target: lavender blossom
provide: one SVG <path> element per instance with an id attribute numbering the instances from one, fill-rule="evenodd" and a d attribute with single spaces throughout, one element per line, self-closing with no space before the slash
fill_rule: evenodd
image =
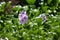
<path id="1" fill-rule="evenodd" d="M 39 17 L 41 17 L 44 23 L 45 21 L 46 23 L 46 15 L 44 14 L 40 14 Z"/>
<path id="2" fill-rule="evenodd" d="M 19 15 L 18 17 L 21 24 L 23 24 L 27 22 L 28 20 L 28 16 L 26 15 L 26 11 L 22 11 Z"/>

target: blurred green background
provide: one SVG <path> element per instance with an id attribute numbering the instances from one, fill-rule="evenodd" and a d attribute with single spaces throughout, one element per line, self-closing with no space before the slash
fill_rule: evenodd
<path id="1" fill-rule="evenodd" d="M 11 11 L 12 12 L 7 12 L 7 14 L 5 14 L 4 9 L 5 11 L 5 6 L 6 4 L 8 8 L 10 5 L 10 1 L 6 2 L 8 3 L 4 2 L 0 2 L 0 40 L 2 39 L 7 40 L 60 40 L 60 0 L 25 0 L 28 4 L 23 5 L 24 3 L 20 5 L 19 4 L 17 5 L 13 5 L 13 7 Z M 22 10 L 26 10 L 28 16 L 28 20 L 27 23 L 26 23 L 23 25 L 19 24 L 18 15 Z M 35 18 L 41 14 L 44 13 L 46 15 L 47 21 L 44 23 L 42 23 L 42 19 L 40 18 Z M 21 1 L 23 2 L 24 0 Z M 8 10 L 10 11 L 9 8 Z M 24 6 L 21 6 L 22 5 Z"/>

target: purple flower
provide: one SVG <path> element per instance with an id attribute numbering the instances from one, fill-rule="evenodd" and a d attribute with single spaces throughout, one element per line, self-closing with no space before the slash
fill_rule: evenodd
<path id="1" fill-rule="evenodd" d="M 46 16 L 47 15 L 43 14 L 38 15 L 42 18 L 43 22 L 46 22 Z"/>
<path id="2" fill-rule="evenodd" d="M 26 15 L 26 11 L 22 11 L 19 15 L 18 17 L 21 24 L 23 24 L 27 22 L 28 20 L 28 16 Z"/>

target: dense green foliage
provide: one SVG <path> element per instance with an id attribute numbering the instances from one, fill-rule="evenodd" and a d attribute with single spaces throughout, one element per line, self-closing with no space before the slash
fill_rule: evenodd
<path id="1" fill-rule="evenodd" d="M 5 15 L 4 13 L 4 9 L 5 3 L 3 2 L 0 3 L 0 38 L 1 38 L 5 39 L 6 36 L 9 40 L 60 40 L 60 0 L 42 0 L 39 4 L 41 5 L 37 8 L 36 9 L 35 5 L 28 5 L 21 7 L 23 6 L 19 5 L 13 6 L 13 7 L 12 11 Z M 28 16 L 28 20 L 27 23 L 26 23 L 23 25 L 19 24 L 18 15 L 22 10 L 22 9 L 26 10 Z M 35 18 L 41 14 L 44 13 L 45 13 L 46 17 L 47 17 L 47 21 L 45 23 L 41 23 L 43 22 L 41 18 Z M 32 0 L 27 0 L 28 3 L 31 4 L 29 3 L 34 4 L 34 1 Z M 7 7 L 8 6 L 10 5 L 8 1 Z M 35 1 L 36 1 L 37 0 L 35 0 Z M 31 1 L 31 2 L 30 3 L 30 1 Z"/>

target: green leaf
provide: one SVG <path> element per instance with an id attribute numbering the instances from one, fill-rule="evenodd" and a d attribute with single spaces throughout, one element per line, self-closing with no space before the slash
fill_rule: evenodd
<path id="1" fill-rule="evenodd" d="M 47 0 L 47 3 L 50 4 L 52 0 Z"/>
<path id="2" fill-rule="evenodd" d="M 34 4 L 36 0 L 25 0 L 28 2 L 26 3 L 33 4 Z"/>

